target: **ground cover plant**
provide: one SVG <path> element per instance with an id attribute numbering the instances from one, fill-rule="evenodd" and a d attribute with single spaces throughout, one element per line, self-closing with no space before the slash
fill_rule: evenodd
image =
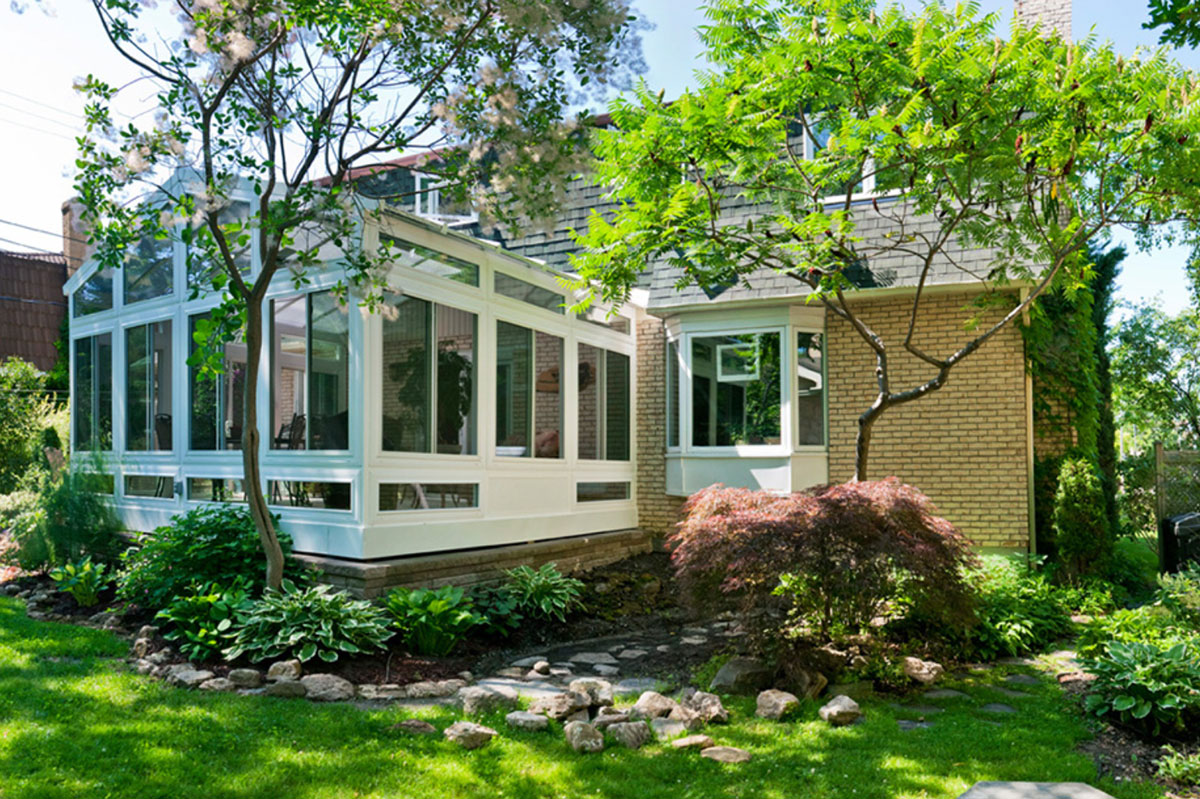
<path id="1" fill-rule="evenodd" d="M 303 799 L 410 797 L 577 797 L 626 798 L 805 796 L 817 799 L 901 799 L 905 797 L 954 798 L 976 781 L 990 779 L 1075 780 L 1093 783 L 1119 799 L 1150 799 L 1161 794 L 1154 786 L 1098 779 L 1093 764 L 1073 747 L 1089 733 L 1055 686 L 1046 684 L 1021 701 L 1021 713 L 996 728 L 964 702 L 949 703 L 934 728 L 904 732 L 897 727 L 898 712 L 882 701 L 865 702 L 866 722 L 838 730 L 816 720 L 814 705 L 806 704 L 795 722 L 783 724 L 753 718 L 754 698 L 730 699 L 734 723 L 711 732 L 720 742 L 753 750 L 755 760 L 739 766 L 724 766 L 656 744 L 641 752 L 614 749 L 583 757 L 568 750 L 557 724 L 550 733 L 507 732 L 500 713 L 479 719 L 503 733 L 484 749 L 466 753 L 437 737 L 413 739 L 390 728 L 402 718 L 416 714 L 442 728 L 460 717 L 451 709 L 361 711 L 349 706 L 184 691 L 135 675 L 112 659 L 124 655 L 127 644 L 102 631 L 29 620 L 16 600 L 0 599 L 0 782 L 6 795 L 37 798 L 135 796 L 141 799 L 175 799 L 184 792 L 219 799 L 282 795 Z"/>
<path id="2" fill-rule="evenodd" d="M 156 613 L 156 621 L 166 626 L 165 639 L 174 643 L 180 652 L 190 660 L 201 660 L 220 657 L 223 649 L 227 647 L 250 611 L 253 602 L 244 580 L 234 580 L 227 588 L 215 582 L 206 583 L 171 600 L 167 607 Z"/>
<path id="3" fill-rule="evenodd" d="M 474 610 L 471 600 L 463 589 L 455 586 L 444 586 L 438 589 L 416 588 L 396 588 L 387 595 L 385 606 L 406 645 L 413 653 L 442 657 L 448 655 L 469 631 L 483 623 L 483 617 Z"/>

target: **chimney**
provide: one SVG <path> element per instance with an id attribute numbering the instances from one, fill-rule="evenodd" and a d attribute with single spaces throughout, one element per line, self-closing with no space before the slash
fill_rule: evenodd
<path id="1" fill-rule="evenodd" d="M 1014 0 L 1016 16 L 1026 25 L 1032 26 L 1040 23 L 1046 32 L 1056 31 L 1065 39 L 1070 39 L 1072 35 L 1072 0 Z"/>
<path id="2" fill-rule="evenodd" d="M 89 255 L 89 250 L 86 231 L 83 227 L 81 218 L 82 208 L 77 200 L 73 198 L 64 202 L 62 206 L 62 225 L 63 251 L 67 265 L 67 274 L 68 278 L 74 274 L 77 269 L 81 267 Z"/>

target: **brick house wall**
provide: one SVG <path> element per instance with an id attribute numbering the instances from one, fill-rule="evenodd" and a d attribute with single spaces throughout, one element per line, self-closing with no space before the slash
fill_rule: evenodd
<path id="1" fill-rule="evenodd" d="M 1059 31 L 1065 38 L 1070 38 L 1072 34 L 1072 5 L 1071 0 L 1014 0 L 1015 13 L 1027 24 L 1034 24 L 1039 22 L 1047 28 Z"/>
<path id="2" fill-rule="evenodd" d="M 40 370 L 47 371 L 53 368 L 58 356 L 55 346 L 61 323 L 67 311 L 67 301 L 62 288 L 68 277 L 67 260 L 61 255 L 0 252 L 0 361 L 14 355 L 32 363 Z"/>
<path id="3" fill-rule="evenodd" d="M 674 529 L 683 499 L 666 495 L 666 385 L 665 362 L 666 333 L 663 322 L 655 318 L 646 318 L 639 322 L 637 328 L 637 392 L 635 409 L 637 414 L 636 475 L 638 518 L 640 528 L 657 536 L 664 536 Z"/>
<path id="4" fill-rule="evenodd" d="M 949 382 L 939 391 L 908 404 L 890 409 L 875 424 L 868 468 L 869 479 L 894 475 L 929 494 L 942 513 L 979 547 L 1021 549 L 1028 547 L 1029 519 L 1028 409 L 1025 388 L 1024 343 L 1018 327 L 1009 325 L 951 372 Z M 836 483 L 853 476 L 858 415 L 872 403 L 875 394 L 873 353 L 846 321 L 831 316 L 827 322 L 830 441 L 829 476 Z M 911 297 L 895 297 L 856 303 L 863 318 L 893 346 L 889 358 L 893 391 L 914 386 L 932 376 L 931 367 L 901 349 Z M 955 292 L 928 296 L 914 343 L 930 354 L 947 354 L 974 336 L 962 328 L 971 294 Z"/>

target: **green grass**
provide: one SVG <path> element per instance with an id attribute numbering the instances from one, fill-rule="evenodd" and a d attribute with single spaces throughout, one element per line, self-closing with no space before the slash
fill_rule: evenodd
<path id="1" fill-rule="evenodd" d="M 865 703 L 866 723 L 835 730 L 816 720 L 816 705 L 807 705 L 796 722 L 775 723 L 753 719 L 753 699 L 730 699 L 736 723 L 707 729 L 718 742 L 752 750 L 752 763 L 726 767 L 658 744 L 636 752 L 613 748 L 598 755 L 579 756 L 567 749 L 560 732 L 519 734 L 506 731 L 501 715 L 483 719 L 502 734 L 486 748 L 467 753 L 442 740 L 407 738 L 388 729 L 407 714 L 395 709 L 365 712 L 346 706 L 319 706 L 295 700 L 203 694 L 170 688 L 127 671 L 118 660 L 126 645 L 104 632 L 28 620 L 18 602 L 0 599 L 0 797 L 124 797 L 182 799 L 186 797 L 313 797 L 658 797 L 862 798 L 955 797 L 975 781 L 989 779 L 1096 781 L 1094 766 L 1073 748 L 1087 730 L 1052 685 L 1033 689 L 1035 697 L 1015 701 L 975 688 L 981 700 L 1017 702 L 1024 712 L 994 727 L 965 700 L 947 702 L 933 729 L 899 732 L 896 713 L 884 701 Z M 1160 796 L 1153 786 L 1103 783 L 1099 787 L 1122 799 Z M 420 714 L 441 728 L 457 718 L 451 710 L 435 709 Z"/>

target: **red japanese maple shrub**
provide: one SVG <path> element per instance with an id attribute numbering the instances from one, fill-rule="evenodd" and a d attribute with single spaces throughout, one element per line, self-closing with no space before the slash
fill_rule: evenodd
<path id="1" fill-rule="evenodd" d="M 714 485 L 692 496 L 684 506 L 684 518 L 668 541 L 677 578 L 692 599 L 701 602 L 719 593 L 740 595 L 749 608 L 767 605 L 773 596 L 782 597 L 808 629 L 827 641 L 835 634 L 860 632 L 878 615 L 912 609 L 924 618 L 958 626 L 969 623 L 972 605 L 970 587 L 963 577 L 964 567 L 975 562 L 967 540 L 946 520 L 938 515 L 928 496 L 894 478 L 878 481 L 830 485 L 788 495 Z"/>

